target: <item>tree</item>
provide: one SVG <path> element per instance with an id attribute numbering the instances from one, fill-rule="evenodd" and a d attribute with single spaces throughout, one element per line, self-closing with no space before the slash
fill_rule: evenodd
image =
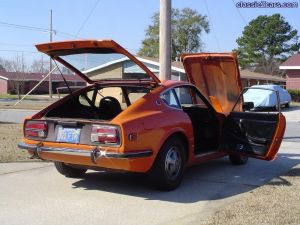
<path id="1" fill-rule="evenodd" d="M 271 74 L 278 74 L 279 72 L 278 65 L 288 57 L 298 51 L 300 47 L 298 40 L 297 30 L 294 30 L 284 18 L 279 14 L 274 14 L 270 16 L 259 16 L 253 20 L 245 27 L 241 37 L 237 38 L 238 50 L 237 48 L 240 66 L 245 69 L 253 69 L 257 72 L 261 72 Z"/>
<path id="2" fill-rule="evenodd" d="M 34 73 L 48 73 L 49 71 L 49 62 L 47 61 L 45 62 L 43 58 L 42 56 L 42 58 L 38 60 L 38 59 L 33 60 L 33 61 L 30 67 L 30 71 Z"/>
<path id="3" fill-rule="evenodd" d="M 204 30 L 207 34 L 209 31 L 209 23 L 206 16 L 202 16 L 196 11 L 189 8 L 185 8 L 181 10 L 177 9 L 172 9 L 171 23 L 172 41 L 172 58 L 173 60 L 177 57 L 184 52 L 197 52 L 203 49 L 203 43 L 200 37 Z M 159 14 L 157 11 L 152 17 L 152 24 L 148 26 L 145 32 L 145 38 L 142 42 L 142 45 L 138 53 L 138 55 L 159 58 Z"/>
<path id="4" fill-rule="evenodd" d="M 15 72 L 16 74 L 15 80 L 11 81 L 9 81 L 12 89 L 12 93 L 13 93 L 17 94 L 19 99 L 21 98 L 21 93 L 23 92 L 25 83 L 25 73 L 27 70 L 27 66 L 25 62 L 24 63 L 23 54 L 22 57 L 17 55 L 12 59 L 4 59 L 0 58 L 0 71 L 2 70 L 1 67 L 2 65 L 3 71 L 11 72 Z"/>
<path id="5" fill-rule="evenodd" d="M 8 60 L 4 59 L 0 57 L 0 71 L 8 71 L 10 67 L 11 62 Z"/>
<path id="6" fill-rule="evenodd" d="M 5 72 L 6 71 L 4 67 L 4 65 L 3 67 L 0 63 L 0 72 L 4 72 L 3 71 Z"/>
<path id="7" fill-rule="evenodd" d="M 6 71 L 5 64 L 5 60 L 0 57 L 0 72 L 5 72 Z"/>

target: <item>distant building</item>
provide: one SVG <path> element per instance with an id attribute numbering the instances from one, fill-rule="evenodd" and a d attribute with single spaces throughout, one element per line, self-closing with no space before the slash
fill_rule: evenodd
<path id="1" fill-rule="evenodd" d="M 297 54 L 296 54 L 287 59 L 285 62 L 280 65 L 279 69 L 282 70 L 286 70 L 286 83 L 287 89 L 293 89 L 300 90 L 300 53 L 299 53 Z"/>
<path id="2" fill-rule="evenodd" d="M 83 72 L 94 79 L 113 78 L 128 78 L 138 76 L 140 77 L 137 66 L 126 57 L 120 59 L 111 61 L 102 65 L 95 67 Z M 280 77 L 267 74 L 258 73 L 244 70 L 240 70 L 242 86 L 244 87 L 250 86 L 258 84 L 277 84 L 283 86 L 285 86 L 286 79 Z M 172 80 L 186 80 L 185 70 L 182 63 L 178 61 L 173 61 L 171 71 L 172 72 L 171 77 Z M 151 58 L 147 57 L 141 57 L 137 56 L 136 58 L 148 67 L 150 71 L 158 76 L 159 72 L 159 63 L 158 59 Z"/>
<path id="3" fill-rule="evenodd" d="M 4 72 L 0 71 L 0 94 L 17 94 L 17 88 L 19 88 L 21 94 L 25 94 L 31 90 L 37 83 L 45 77 L 45 74 L 39 73 L 30 73 L 8 72 Z M 64 75 L 65 78 L 69 85 L 70 86 L 86 86 L 86 82 L 76 75 Z M 64 87 L 66 86 L 61 75 L 59 74 L 51 74 L 52 82 L 52 89 L 53 93 L 56 93 L 56 88 L 60 87 Z M 44 94 L 49 93 L 49 84 L 47 77 L 31 94 Z"/>

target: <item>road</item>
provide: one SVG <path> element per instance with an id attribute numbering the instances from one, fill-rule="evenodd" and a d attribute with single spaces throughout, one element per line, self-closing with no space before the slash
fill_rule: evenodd
<path id="1" fill-rule="evenodd" d="M 121 174 L 109 172 L 89 172 L 81 179 L 66 178 L 58 174 L 51 163 L 0 163 L 0 224 L 28 224 L 33 225 L 72 224 L 120 224 L 124 225 L 143 224 L 197 224 L 203 219 L 217 211 L 223 206 L 232 203 L 250 191 L 264 184 L 273 178 L 284 173 L 300 162 L 299 124 L 297 111 L 287 111 L 287 132 L 276 160 L 271 162 L 251 159 L 246 166 L 232 166 L 226 158 L 215 160 L 189 169 L 186 173 L 182 184 L 177 190 L 170 192 L 161 192 L 150 187 L 141 176 L 130 174 Z M 5 114 L 12 116 L 11 112 L 0 111 L 0 118 Z M 33 112 L 21 111 L 20 115 Z M 15 118 L 13 122 L 18 122 Z"/>
<path id="2" fill-rule="evenodd" d="M 12 109 L 0 109 L 0 121 L 2 122 L 19 123 L 23 122 L 24 118 L 35 114 L 38 111 L 34 110 L 30 110 Z"/>

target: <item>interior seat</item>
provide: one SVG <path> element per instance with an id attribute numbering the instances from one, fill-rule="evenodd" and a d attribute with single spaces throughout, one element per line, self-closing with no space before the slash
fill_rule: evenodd
<path id="1" fill-rule="evenodd" d="M 116 98 L 109 96 L 107 97 L 102 98 L 99 104 L 99 110 L 101 115 L 103 115 L 104 119 L 111 119 L 117 116 L 122 110 L 121 106 L 119 102 Z"/>

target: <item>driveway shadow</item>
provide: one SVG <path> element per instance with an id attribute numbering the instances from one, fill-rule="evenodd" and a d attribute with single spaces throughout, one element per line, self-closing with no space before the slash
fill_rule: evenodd
<path id="1" fill-rule="evenodd" d="M 293 111 L 300 110 L 300 106 L 291 106 L 288 108 L 284 108 L 286 107 L 282 108 L 283 113 L 284 112 L 289 112 Z"/>
<path id="2" fill-rule="evenodd" d="M 269 162 L 258 160 L 250 159 L 248 164 L 240 166 L 234 166 L 230 164 L 227 157 L 189 168 L 186 172 L 180 187 L 175 190 L 168 192 L 159 191 L 150 186 L 145 177 L 138 174 L 107 172 L 89 172 L 80 180 L 73 183 L 73 188 L 82 188 L 86 190 L 97 190 L 142 198 L 146 200 L 156 200 L 180 203 L 191 203 L 200 201 L 217 200 L 247 192 L 265 184 L 275 177 L 279 176 L 289 170 L 300 162 L 300 154 L 288 154 L 284 153 L 279 155 L 275 161 Z M 286 185 L 290 185 L 283 180 L 281 184 Z M 295 174 L 299 177 L 299 172 Z"/>

